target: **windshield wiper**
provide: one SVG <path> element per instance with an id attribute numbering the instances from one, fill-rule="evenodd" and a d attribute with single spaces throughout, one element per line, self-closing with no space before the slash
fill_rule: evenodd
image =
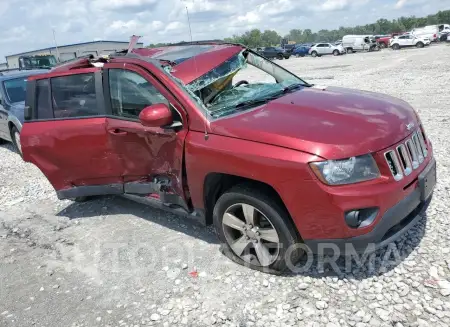
<path id="1" fill-rule="evenodd" d="M 280 92 L 278 92 L 269 97 L 259 99 L 249 100 L 242 102 L 238 103 L 234 108 L 241 108 L 249 106 L 261 104 L 266 103 L 272 100 L 274 100 L 280 97 L 280 96 L 303 87 L 303 85 L 299 83 L 298 83 L 287 86 Z"/>
<path id="2" fill-rule="evenodd" d="M 304 85 L 299 83 L 294 83 L 296 84 L 292 84 L 284 88 L 283 93 L 287 93 L 291 91 L 296 90 L 302 87 L 304 87 Z"/>
<path id="3" fill-rule="evenodd" d="M 269 102 L 269 101 L 274 99 L 274 97 L 269 97 L 271 98 L 266 98 L 250 100 L 245 101 L 241 102 L 234 106 L 234 108 L 241 108 L 255 105 L 262 104 Z"/>

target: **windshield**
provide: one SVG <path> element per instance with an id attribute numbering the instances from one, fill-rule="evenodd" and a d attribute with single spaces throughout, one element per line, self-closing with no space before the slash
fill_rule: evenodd
<path id="1" fill-rule="evenodd" d="M 18 102 L 25 101 L 26 87 L 26 77 L 22 77 L 22 78 L 13 79 L 4 81 L 3 84 L 4 84 L 4 88 L 9 99 L 12 103 Z"/>
<path id="2" fill-rule="evenodd" d="M 50 55 L 49 56 L 45 56 L 27 57 L 24 58 L 25 67 L 28 68 L 50 68 L 56 65 L 56 60 L 54 56 Z"/>
<path id="3" fill-rule="evenodd" d="M 202 103 L 206 109 L 209 115 L 215 118 L 231 114 L 237 111 L 244 110 L 256 106 L 262 102 L 271 100 L 284 95 L 297 87 L 309 86 L 309 84 L 272 62 L 252 52 L 244 51 L 227 60 L 217 67 L 186 86 Z"/>

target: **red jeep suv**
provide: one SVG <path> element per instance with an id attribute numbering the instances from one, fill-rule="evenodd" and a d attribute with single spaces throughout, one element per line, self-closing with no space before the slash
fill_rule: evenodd
<path id="1" fill-rule="evenodd" d="M 27 85 L 26 118 L 21 137 L 24 160 L 35 164 L 51 182 L 60 199 L 75 199 L 93 195 L 118 194 L 193 218 L 206 224 L 214 224 L 225 253 L 235 261 L 262 270 L 281 271 L 301 256 L 307 247 L 314 253 L 337 251 L 345 254 L 352 251 L 358 253 L 376 249 L 397 239 L 420 219 L 420 213 L 429 202 L 436 180 L 436 167 L 431 144 L 414 109 L 404 101 L 383 94 L 333 87 L 319 87 L 308 83 L 276 64 L 242 45 L 212 42 L 196 42 L 151 49 L 136 49 L 129 53 L 117 53 L 107 58 L 84 58 L 56 67 L 46 74 L 29 77 Z"/>

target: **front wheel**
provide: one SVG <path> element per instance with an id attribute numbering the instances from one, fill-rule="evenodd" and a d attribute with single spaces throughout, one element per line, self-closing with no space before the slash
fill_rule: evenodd
<path id="1" fill-rule="evenodd" d="M 379 47 L 382 49 L 386 48 L 386 44 L 384 43 L 380 43 Z"/>
<path id="2" fill-rule="evenodd" d="M 339 51 L 338 50 L 334 50 L 333 53 L 334 56 L 338 56 L 339 55 Z"/>
<path id="3" fill-rule="evenodd" d="M 216 232 L 221 243 L 224 254 L 234 261 L 249 268 L 271 273 L 279 273 L 288 268 L 290 264 L 294 265 L 300 258 L 303 253 L 296 245 L 300 241 L 295 227 L 285 209 L 267 193 L 263 192 L 246 184 L 234 187 L 219 198 L 214 208 L 213 217 Z"/>
<path id="4" fill-rule="evenodd" d="M 347 48 L 346 51 L 347 54 L 353 53 L 353 49 L 351 48 Z"/>
<path id="5" fill-rule="evenodd" d="M 282 58 L 284 58 L 282 54 L 278 54 L 280 55 L 277 55 L 277 59 L 282 60 L 284 59 Z"/>
<path id="6" fill-rule="evenodd" d="M 318 55 L 319 54 L 315 51 L 314 50 L 311 54 L 312 57 L 317 57 Z"/>
<path id="7" fill-rule="evenodd" d="M 417 48 L 423 48 L 424 47 L 424 43 L 420 42 L 419 41 L 416 45 Z"/>

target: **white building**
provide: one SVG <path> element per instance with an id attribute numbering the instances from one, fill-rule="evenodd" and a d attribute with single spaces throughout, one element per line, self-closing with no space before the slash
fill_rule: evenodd
<path id="1" fill-rule="evenodd" d="M 0 63 L 0 70 L 7 69 L 8 67 L 6 62 L 2 63 Z"/>
<path id="2" fill-rule="evenodd" d="M 129 41 L 109 41 L 101 40 L 95 41 L 58 46 L 58 48 L 52 47 L 31 51 L 5 56 L 8 68 L 18 68 L 19 64 L 18 60 L 20 56 L 45 55 L 54 55 L 60 62 L 65 61 L 89 54 L 98 55 L 108 54 L 112 52 L 123 50 L 128 48 Z M 136 47 L 143 47 L 143 43 L 137 43 Z"/>

